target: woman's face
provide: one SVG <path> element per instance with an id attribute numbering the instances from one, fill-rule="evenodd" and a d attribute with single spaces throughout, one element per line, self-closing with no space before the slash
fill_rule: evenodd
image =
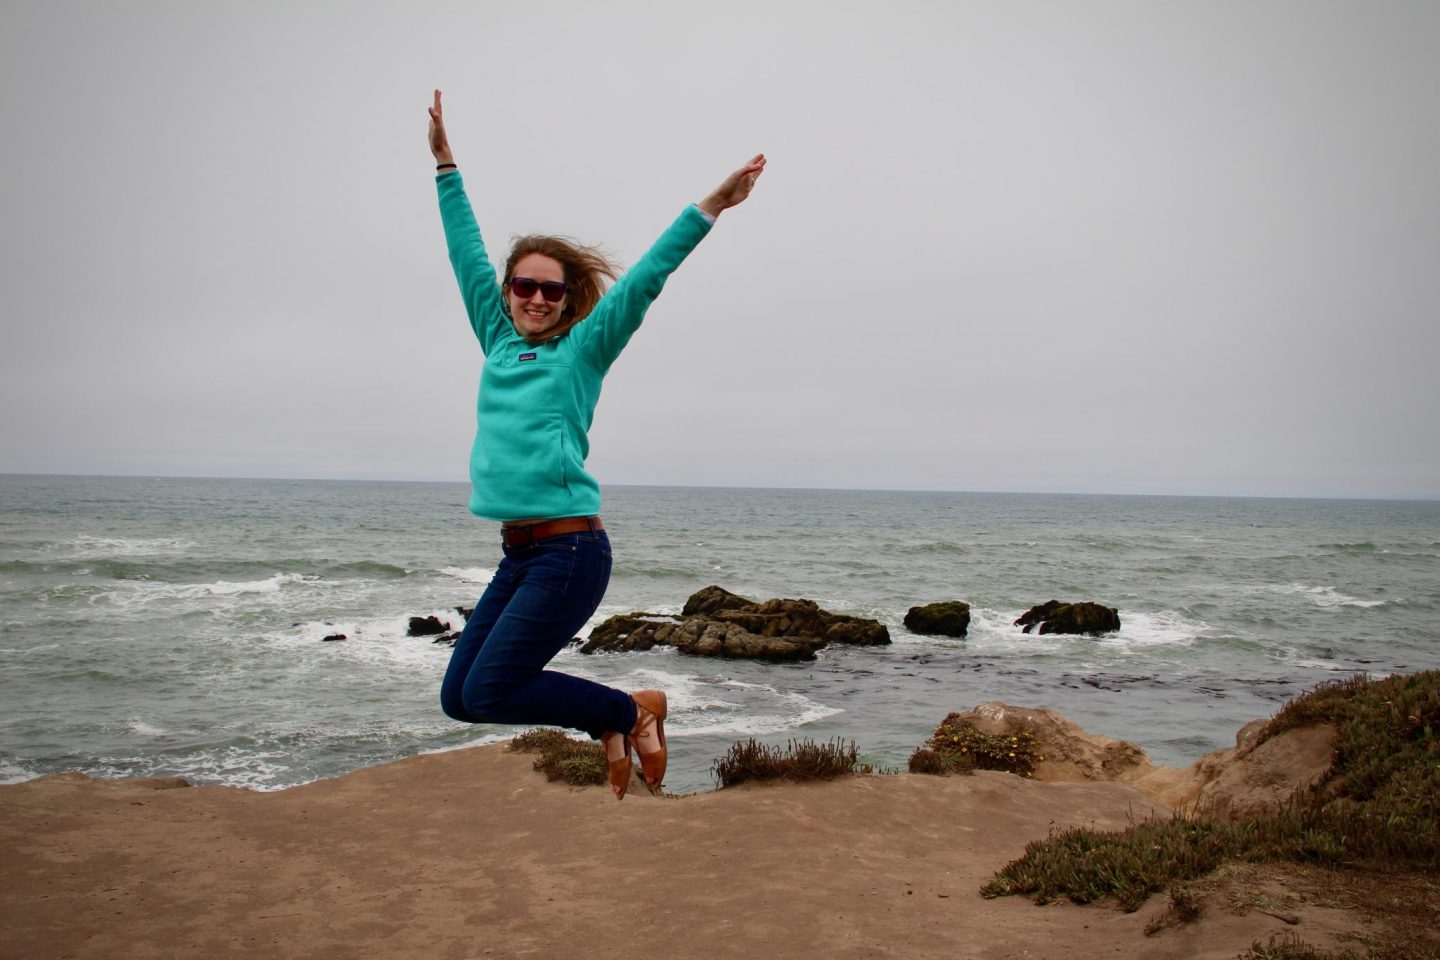
<path id="1" fill-rule="evenodd" d="M 522 257 L 515 265 L 510 282 L 505 291 L 512 318 L 519 333 L 528 338 L 540 336 L 558 323 L 569 296 L 563 296 L 553 303 L 545 298 L 545 286 L 533 289 L 529 297 L 518 296 L 515 288 L 517 280 L 530 280 L 549 287 L 553 294 L 555 283 L 563 284 L 565 280 L 564 270 L 561 264 L 553 258 L 539 253 L 532 253 Z"/>

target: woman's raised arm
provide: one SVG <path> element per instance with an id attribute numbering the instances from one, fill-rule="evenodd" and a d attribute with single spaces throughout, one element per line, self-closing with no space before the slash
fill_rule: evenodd
<path id="1" fill-rule="evenodd" d="M 767 160 L 763 154 L 758 154 L 743 166 L 729 175 L 716 189 L 696 205 L 701 211 L 712 217 L 718 217 L 721 212 L 742 202 L 748 197 L 755 183 L 765 166 Z"/>
<path id="2" fill-rule="evenodd" d="M 440 90 L 435 90 L 434 104 L 430 109 L 429 143 L 439 166 L 444 168 L 437 171 L 436 180 L 440 209 L 449 255 L 472 327 L 483 350 L 488 354 L 496 340 L 510 324 L 504 310 L 496 274 L 488 256 L 459 172 L 454 163 L 444 128 Z"/>
<path id="3" fill-rule="evenodd" d="M 437 89 L 434 92 L 434 101 L 433 106 L 429 108 L 430 121 L 429 128 L 429 144 L 437 163 L 442 165 L 454 163 L 443 121 L 441 101 L 441 91 Z"/>

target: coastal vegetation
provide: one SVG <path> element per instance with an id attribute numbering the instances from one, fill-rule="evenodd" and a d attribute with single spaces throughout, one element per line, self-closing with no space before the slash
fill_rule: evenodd
<path id="1" fill-rule="evenodd" d="M 807 739 L 790 741 L 783 747 L 764 745 L 752 738 L 745 742 L 738 742 L 712 765 L 712 772 L 721 788 L 735 786 L 741 783 L 782 780 L 796 782 L 832 779 L 850 774 L 871 772 L 871 767 L 859 763 L 858 748 L 854 742 L 837 739 L 821 743 Z"/>
<path id="2" fill-rule="evenodd" d="M 607 781 L 607 766 L 603 749 L 598 742 L 577 740 L 554 728 L 538 728 L 523 732 L 511 740 L 508 749 L 513 752 L 538 754 L 533 764 L 534 769 L 543 773 L 549 781 L 561 781 L 578 786 L 602 785 Z"/>
<path id="3" fill-rule="evenodd" d="M 1294 728 L 1319 723 L 1333 724 L 1338 734 L 1331 766 L 1320 779 L 1279 811 L 1229 821 L 1186 816 L 1140 822 L 1117 834 L 1070 828 L 1028 845 L 1023 856 L 1003 867 L 981 892 L 988 897 L 1025 893 L 1041 903 L 1063 898 L 1082 904 L 1111 899 L 1123 910 L 1135 910 L 1152 894 L 1201 877 L 1228 861 L 1312 864 L 1341 869 L 1433 871 L 1440 863 L 1440 700 L 1440 672 L 1429 671 L 1377 680 L 1359 677 L 1323 685 L 1284 706 L 1259 734 L 1259 743 Z M 1282 945 L 1256 946 L 1257 957 L 1309 956 Z"/>
<path id="4" fill-rule="evenodd" d="M 967 774 L 979 769 L 1007 772 L 1026 777 L 1033 777 L 1036 763 L 1044 760 L 1033 734 L 1024 730 L 1011 735 L 984 732 L 957 713 L 952 712 L 939 724 L 931 738 L 910 756 L 908 766 L 910 772 L 941 775 L 950 773 Z"/>

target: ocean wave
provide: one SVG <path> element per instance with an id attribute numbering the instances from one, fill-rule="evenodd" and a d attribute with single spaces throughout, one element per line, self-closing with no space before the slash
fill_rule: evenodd
<path id="1" fill-rule="evenodd" d="M 42 548 L 48 552 L 59 552 L 70 558 L 91 558 L 96 559 L 182 553 L 196 546 L 195 542 L 186 538 L 170 537 L 137 538 L 115 537 L 103 537 L 81 534 L 69 540 L 51 543 Z"/>
<path id="2" fill-rule="evenodd" d="M 487 585 L 493 577 L 495 571 L 489 568 L 479 567 L 452 567 L 441 568 L 440 572 L 446 575 L 467 583 L 482 585 Z"/>
<path id="3" fill-rule="evenodd" d="M 1077 642 L 1112 648 L 1189 645 L 1212 632 L 1211 624 L 1179 610 L 1147 611 L 1120 609 L 1120 631 L 1104 633 L 1097 637 L 1082 635 L 1024 633 L 1014 622 L 1023 611 L 1015 611 L 978 608 L 972 606 L 970 630 L 965 641 L 940 637 L 921 637 L 902 631 L 901 635 L 923 644 L 949 646 L 967 642 L 977 652 L 1022 651 L 1026 653 L 1060 653 L 1072 650 Z"/>
<path id="4" fill-rule="evenodd" d="M 188 560 L 180 562 L 166 562 L 107 559 L 94 562 L 92 571 L 79 570 L 75 573 L 90 572 L 109 579 L 193 583 L 198 580 L 213 578 L 213 582 L 231 582 L 235 579 L 258 574 L 290 574 L 336 580 L 382 580 L 403 579 L 411 574 L 405 567 L 374 560 L 337 560 L 325 558 L 301 558 L 287 557 L 252 560 Z"/>
<path id="5" fill-rule="evenodd" d="M 0 759 L 0 784 L 12 784 L 24 782 L 43 775 L 40 771 L 25 767 L 14 761 L 7 759 Z"/>
<path id="6" fill-rule="evenodd" d="M 639 577 L 649 579 L 690 579 L 707 577 L 713 572 L 721 570 L 720 566 L 697 566 L 686 567 L 651 566 L 643 567 L 625 567 L 623 573 L 628 576 Z"/>
<path id="7" fill-rule="evenodd" d="M 83 772 L 93 777 L 120 778 L 175 776 L 197 785 L 214 784 L 264 791 L 274 791 L 305 782 L 294 777 L 294 755 L 286 749 L 265 749 L 255 744 L 247 743 L 179 756 L 161 755 L 99 757 L 84 766 Z"/>
<path id="8" fill-rule="evenodd" d="M 1358 672 L 1355 664 L 1348 664 L 1336 659 L 1317 657 L 1293 657 L 1289 662 L 1295 666 L 1307 669 L 1335 672 L 1354 673 Z"/>
<path id="9" fill-rule="evenodd" d="M 128 733 L 143 737 L 158 737 L 167 735 L 170 731 L 134 717 L 125 720 L 125 726 Z"/>
<path id="10" fill-rule="evenodd" d="M 1193 643 L 1212 630 L 1211 624 L 1175 610 L 1147 611 L 1121 610 L 1121 630 L 1116 634 L 1108 634 L 1100 639 L 1116 639 L 1130 645 L 1187 645 Z"/>
<path id="11" fill-rule="evenodd" d="M 294 562 L 287 562 L 284 566 L 296 565 L 301 567 L 300 572 L 304 572 L 307 567 L 327 578 L 335 578 L 350 574 L 363 574 L 366 578 L 377 577 L 391 579 L 407 578 L 412 572 L 406 568 L 380 561 L 367 560 L 357 561 L 326 561 L 317 565 L 313 562 L 298 561 Z"/>
<path id="12" fill-rule="evenodd" d="M 1319 544 L 1320 549 L 1335 550 L 1343 552 L 1366 553 L 1384 552 L 1377 544 L 1367 541 L 1350 543 L 1344 542 Z"/>
<path id="13" fill-rule="evenodd" d="M 268 646 L 285 649 L 290 655 L 299 655 L 308 663 L 348 663 L 367 670 L 378 668 L 429 677 L 449 659 L 450 647 L 437 645 L 437 636 L 408 636 L 408 624 L 411 616 L 434 616 L 447 626 L 449 632 L 462 631 L 465 620 L 454 609 L 437 608 L 427 611 L 361 619 L 311 620 L 300 623 L 288 630 L 268 633 L 261 638 Z M 345 640 L 326 642 L 324 638 L 343 633 Z"/>
<path id="14" fill-rule="evenodd" d="M 761 736 L 792 731 L 806 724 L 843 712 L 841 708 L 827 706 L 799 692 L 783 690 L 769 684 L 742 681 L 722 676 L 704 676 L 663 670 L 647 664 L 635 668 L 621 679 L 620 686 L 633 689 L 654 687 L 666 691 L 670 712 L 666 721 L 667 737 L 684 737 L 715 735 L 738 736 Z"/>
<path id="15" fill-rule="evenodd" d="M 1300 595 L 1322 607 L 1351 606 L 1365 608 L 1379 607 L 1392 602 L 1403 602 L 1402 598 L 1396 598 L 1377 600 L 1365 600 L 1342 593 L 1333 586 L 1323 585 L 1315 586 L 1297 583 L 1282 585 L 1276 585 L 1265 588 L 1270 592 L 1291 595 Z"/>
<path id="16" fill-rule="evenodd" d="M 156 604 L 171 601 L 189 601 L 223 599 L 240 599 L 248 596 L 276 594 L 288 588 L 313 586 L 324 581 L 319 576 L 294 573 L 277 573 L 267 579 L 253 581 L 219 581 L 211 583 L 169 583 L 144 580 L 127 580 L 114 585 L 74 584 L 51 588 L 38 595 L 42 602 L 71 602 L 82 601 L 92 606 L 107 603 L 122 608 L 149 608 Z"/>
<path id="17" fill-rule="evenodd" d="M 888 544 L 883 547 L 881 552 L 888 553 L 950 556 L 959 557 L 969 555 L 971 547 L 951 541 L 938 541 L 928 540 L 897 544 Z"/>

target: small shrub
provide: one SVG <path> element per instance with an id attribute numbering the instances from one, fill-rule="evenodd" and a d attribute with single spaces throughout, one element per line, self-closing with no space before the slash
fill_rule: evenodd
<path id="1" fill-rule="evenodd" d="M 951 713 L 942 721 L 926 744 L 910 757 L 910 772 L 935 774 L 968 773 L 976 769 L 1004 771 L 1027 777 L 1033 777 L 1035 764 L 1045 758 L 1038 751 L 1038 745 L 1033 734 L 1027 731 L 1012 735 L 984 733 L 956 713 Z"/>
<path id="2" fill-rule="evenodd" d="M 784 748 L 762 744 L 753 739 L 734 744 L 725 755 L 712 764 L 712 774 L 722 788 L 749 782 L 781 779 L 795 781 L 830 779 L 859 772 L 868 772 L 868 768 L 859 766 L 857 747 L 853 741 L 834 740 L 818 744 L 811 740 L 790 740 Z"/>
<path id="3" fill-rule="evenodd" d="M 510 741 L 508 749 L 515 752 L 540 754 L 533 763 L 533 769 L 544 773 L 548 781 L 562 780 L 576 786 L 600 785 L 606 783 L 608 778 L 608 767 L 602 746 L 597 742 L 574 739 L 555 729 L 541 728 L 524 732 Z"/>
<path id="4" fill-rule="evenodd" d="M 1203 897 L 1191 887 L 1183 884 L 1173 884 L 1169 890 L 1170 904 L 1165 912 L 1154 917 L 1147 925 L 1144 931 L 1145 935 L 1152 936 L 1167 928 L 1186 925 L 1195 922 L 1202 916 L 1204 909 Z"/>
<path id="5" fill-rule="evenodd" d="M 909 757 L 908 768 L 910 773 L 919 773 L 935 775 L 958 774 L 973 774 L 975 767 L 974 757 L 964 753 L 937 750 L 926 747 L 920 747 Z"/>
<path id="6" fill-rule="evenodd" d="M 560 730 L 552 728 L 537 728 L 523 732 L 512 739 L 506 748 L 512 752 L 535 753 L 558 748 L 568 743 L 577 742 Z"/>

